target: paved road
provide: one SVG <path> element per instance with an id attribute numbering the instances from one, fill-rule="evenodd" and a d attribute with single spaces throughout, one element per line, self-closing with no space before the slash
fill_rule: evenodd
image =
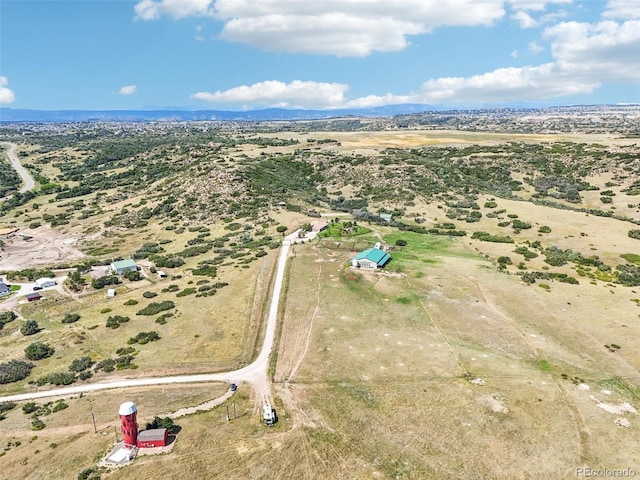
<path id="1" fill-rule="evenodd" d="M 284 240 L 280 250 L 276 270 L 276 274 L 267 323 L 264 341 L 259 354 L 255 361 L 240 369 L 228 372 L 160 377 L 129 379 L 88 384 L 43 391 L 12 395 L 0 397 L 0 402 L 9 401 L 21 401 L 52 397 L 67 397 L 78 394 L 101 390 L 132 387 L 187 383 L 218 382 L 240 383 L 246 382 L 252 385 L 258 403 L 271 399 L 270 390 L 270 384 L 267 373 L 269 357 L 273 347 L 277 322 L 277 317 L 287 258 L 293 234 Z"/>
<path id="2" fill-rule="evenodd" d="M 16 171 L 23 181 L 23 185 L 18 192 L 23 193 L 33 189 L 35 185 L 35 181 L 34 180 L 24 167 L 23 167 L 18 158 L 15 154 L 16 144 L 8 142 L 0 142 L 4 145 L 8 146 L 7 155 L 12 166 Z"/>

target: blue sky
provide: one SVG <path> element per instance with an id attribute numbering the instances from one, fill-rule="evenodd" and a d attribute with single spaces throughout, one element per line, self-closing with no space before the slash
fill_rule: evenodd
<path id="1" fill-rule="evenodd" d="M 640 0 L 148 0 L 0 0 L 0 103 L 1 107 L 39 109 L 94 109 L 101 110 L 161 107 L 238 110 L 277 106 L 293 108 L 368 107 L 404 103 L 420 103 L 452 107 L 474 107 L 518 103 L 541 105 L 622 103 L 640 103 Z"/>

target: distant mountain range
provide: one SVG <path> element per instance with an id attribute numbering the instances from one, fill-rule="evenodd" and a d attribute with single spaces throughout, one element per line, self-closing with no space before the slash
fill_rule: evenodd
<path id="1" fill-rule="evenodd" d="M 347 116 L 362 117 L 382 117 L 430 111 L 441 110 L 431 105 L 415 104 L 402 104 L 368 108 L 320 110 L 272 108 L 258 110 L 236 111 L 212 110 L 194 110 L 167 108 L 128 110 L 39 110 L 0 108 L 0 122 L 65 122 L 98 121 L 201 121 L 205 120 L 216 121 L 257 121 L 280 120 L 313 120 Z"/>

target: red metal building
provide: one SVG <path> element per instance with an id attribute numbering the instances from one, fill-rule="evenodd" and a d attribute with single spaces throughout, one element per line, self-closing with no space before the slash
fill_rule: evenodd
<path id="1" fill-rule="evenodd" d="M 153 429 L 141 431 L 138 435 L 137 440 L 137 444 L 138 448 L 142 448 L 161 447 L 166 446 L 168 442 L 168 433 L 167 429 L 163 428 L 161 429 Z"/>

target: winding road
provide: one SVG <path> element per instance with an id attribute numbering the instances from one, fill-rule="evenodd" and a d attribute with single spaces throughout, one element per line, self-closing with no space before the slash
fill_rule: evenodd
<path id="1" fill-rule="evenodd" d="M 24 185 L 19 189 L 20 194 L 31 190 L 35 187 L 35 182 L 34 180 L 24 167 L 23 167 L 18 158 L 15 154 L 16 144 L 8 142 L 0 142 L 2 144 L 8 146 L 7 155 L 10 162 L 12 166 L 16 171 L 22 180 Z"/>
<path id="2" fill-rule="evenodd" d="M 217 373 L 129 379 L 96 383 L 0 397 L 0 402 L 29 400 L 52 397 L 68 397 L 73 395 L 101 390 L 156 385 L 211 382 L 248 383 L 253 387 L 256 403 L 260 404 L 271 399 L 270 384 L 267 373 L 270 356 L 274 343 L 280 297 L 282 289 L 287 258 L 294 233 L 285 239 L 280 249 L 276 270 L 276 274 L 268 316 L 264 340 L 260 351 L 257 357 L 251 364 L 236 370 Z"/>

